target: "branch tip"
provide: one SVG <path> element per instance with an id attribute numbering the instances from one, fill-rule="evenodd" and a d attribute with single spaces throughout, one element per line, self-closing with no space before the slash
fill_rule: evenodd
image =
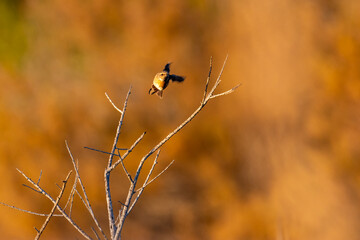
<path id="1" fill-rule="evenodd" d="M 122 112 L 113 102 L 106 92 L 105 93 L 105 94 L 107 98 L 112 105 L 116 110 L 122 114 L 123 114 L 123 110 Z"/>

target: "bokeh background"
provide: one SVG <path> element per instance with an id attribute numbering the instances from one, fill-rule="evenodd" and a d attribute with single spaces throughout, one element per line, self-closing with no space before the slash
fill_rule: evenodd
<path id="1" fill-rule="evenodd" d="M 325 239 L 360 239 L 360 39 L 360 0 L 317 0 L 313 1 L 277 0 L 270 1 L 252 0 L 213 0 L 125 1 L 103 0 L 54 0 L 50 1 L 2 0 L 0 6 L 0 175 L 1 182 L 0 201 L 36 212 L 50 212 L 51 203 L 38 194 L 21 185 L 26 181 L 16 172 L 17 167 L 36 180 L 43 169 L 41 185 L 56 197 L 59 190 L 54 184 L 60 184 L 72 166 L 64 144 L 67 139 L 75 157 L 79 159 L 80 171 L 95 212 L 104 228 L 108 229 L 104 192 L 103 171 L 108 156 L 82 148 L 86 146 L 110 150 L 119 116 L 103 95 L 106 91 L 120 107 L 131 84 L 132 91 L 119 144 L 127 148 L 145 130 L 147 135 L 127 163 L 130 171 L 134 171 L 140 157 L 184 120 L 199 104 L 208 70 L 210 56 L 214 57 L 214 78 L 228 53 L 229 57 L 219 90 L 227 90 L 239 83 L 243 84 L 235 93 L 212 101 L 188 126 L 163 147 L 157 172 L 175 158 L 175 163 L 166 174 L 150 185 L 126 222 L 123 234 L 124 239 L 230 239 Z M 0 206 L 0 230 L 2 239 L 32 239 L 45 219 Z M 162 100 L 147 94 L 153 77 L 169 61 L 173 62 L 172 72 L 186 76 L 184 84 L 170 84 Z M 62 218 L 53 218 L 44 234 L 44 239 L 81 239 L 80 235 Z M 123 201 L 129 185 L 120 168 L 113 176 L 113 198 Z M 94 225 L 77 198 L 73 218 L 88 232 Z"/>

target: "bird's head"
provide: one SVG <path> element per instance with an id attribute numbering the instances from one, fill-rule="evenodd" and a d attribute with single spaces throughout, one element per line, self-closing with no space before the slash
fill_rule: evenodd
<path id="1" fill-rule="evenodd" d="M 162 81 L 165 81 L 166 77 L 170 74 L 168 72 L 164 71 L 161 72 L 156 74 L 156 78 Z"/>

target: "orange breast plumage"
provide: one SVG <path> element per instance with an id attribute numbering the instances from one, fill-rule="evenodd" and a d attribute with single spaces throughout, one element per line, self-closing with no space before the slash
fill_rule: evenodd
<path id="1" fill-rule="evenodd" d="M 155 87 L 159 90 L 163 90 L 163 89 L 165 82 L 165 81 L 157 76 L 155 76 L 153 83 Z"/>

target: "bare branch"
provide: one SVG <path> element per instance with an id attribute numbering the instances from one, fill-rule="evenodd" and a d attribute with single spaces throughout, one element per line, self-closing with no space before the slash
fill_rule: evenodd
<path id="1" fill-rule="evenodd" d="M 159 156 L 160 152 L 160 150 L 159 150 L 155 158 L 152 166 L 144 182 L 142 187 L 135 191 L 138 192 L 138 193 L 135 199 L 131 205 L 129 209 L 127 214 L 129 214 L 130 213 L 137 202 L 142 194 L 144 190 L 147 186 L 161 175 L 173 164 L 174 160 L 162 171 L 155 177 L 151 180 L 149 181 L 151 175 L 154 169 L 156 164 L 158 163 L 157 160 Z"/>
<path id="2" fill-rule="evenodd" d="M 122 157 L 110 167 L 108 169 L 109 173 L 110 172 L 128 156 L 137 145 L 143 138 L 146 133 L 147 132 L 144 132 L 125 153 Z"/>
<path id="3" fill-rule="evenodd" d="M 85 238 L 90 240 L 92 238 L 86 234 L 73 220 L 69 217 L 59 205 L 56 205 L 56 206 L 58 210 L 78 232 L 84 236 Z M 47 197 L 54 205 L 56 201 L 46 192 L 38 185 L 31 179 L 22 172 L 21 170 L 17 169 L 18 172 L 23 175 L 23 177 L 35 187 L 46 197 Z"/>
<path id="4" fill-rule="evenodd" d="M 68 180 L 72 172 L 73 171 L 70 171 L 67 176 L 66 178 L 63 182 L 62 188 L 53 207 L 51 211 L 41 228 L 38 232 L 37 236 L 35 238 L 36 240 L 40 238 L 41 235 L 45 229 L 48 223 L 53 215 L 60 200 L 63 194 Z"/>
<path id="5" fill-rule="evenodd" d="M 68 145 L 67 141 L 65 141 L 66 146 L 70 156 L 71 160 L 73 164 L 74 169 L 76 173 L 76 177 L 75 181 L 77 179 L 81 187 L 81 189 L 85 198 L 86 202 L 86 203 L 83 201 L 86 207 L 92 218 L 99 230 L 101 232 L 105 239 L 107 239 L 106 236 L 99 223 L 95 216 L 93 211 L 89 200 L 83 184 L 78 170 L 78 166 L 76 164 L 70 149 Z M 75 189 L 76 191 L 76 188 Z M 79 195 L 80 197 L 80 194 Z"/>
<path id="6" fill-rule="evenodd" d="M 110 175 L 111 169 L 109 172 L 109 169 L 112 165 L 114 154 L 117 147 L 117 145 L 120 133 L 121 128 L 126 110 L 127 104 L 131 90 L 131 85 L 125 99 L 123 109 L 118 125 L 111 153 L 109 157 L 107 168 L 105 170 L 104 174 L 105 190 L 107 207 L 109 224 L 110 232 L 112 240 L 117 230 L 116 229 L 115 219 L 114 216 L 113 207 L 110 188 Z"/>
<path id="7" fill-rule="evenodd" d="M 194 112 L 190 117 L 189 117 L 173 131 L 170 133 L 152 149 L 143 157 L 143 160 L 145 160 L 150 156 L 162 146 L 171 138 L 184 127 L 198 114 L 205 105 L 206 103 L 205 101 L 205 104 L 201 104 Z"/>
<path id="8" fill-rule="evenodd" d="M 34 212 L 28 210 L 22 209 L 11 205 L 5 204 L 7 203 L 0 202 L 0 204 L 13 209 L 23 212 L 34 215 L 39 216 L 41 216 L 46 217 L 50 215 L 48 214 L 46 214 Z M 53 216 L 60 217 L 64 216 L 63 215 L 59 214 L 53 214 Z"/>
<path id="9" fill-rule="evenodd" d="M 74 169 L 76 173 L 76 177 L 74 185 L 75 187 L 74 189 L 77 193 L 76 186 L 75 182 L 79 182 L 80 185 L 86 200 L 86 201 L 87 202 L 83 201 L 86 208 L 89 210 L 90 214 L 92 213 L 92 209 L 86 193 L 85 188 L 81 180 L 81 178 L 78 170 L 78 166 L 76 164 L 70 149 L 68 145 L 67 141 L 65 141 L 66 147 L 70 156 Z M 82 196 L 79 193 L 80 197 Z"/>
<path id="10" fill-rule="evenodd" d="M 120 216 L 123 209 L 124 204 L 119 201 L 120 204 L 122 205 L 120 209 L 119 210 L 118 216 L 117 217 L 115 222 L 117 225 L 120 219 Z"/>
<path id="11" fill-rule="evenodd" d="M 201 102 L 203 103 L 205 100 L 207 92 L 210 79 L 212 70 L 212 55 L 210 59 L 210 64 L 209 71 L 205 87 L 203 98 Z"/>
<path id="12" fill-rule="evenodd" d="M 123 114 L 123 110 L 122 112 L 112 101 L 106 92 L 105 93 L 105 94 L 109 101 L 113 106 L 116 110 L 122 114 Z"/>
<path id="13" fill-rule="evenodd" d="M 142 190 L 142 189 L 146 187 L 151 183 L 157 179 L 159 177 L 173 164 L 175 160 L 174 160 L 170 162 L 159 174 L 149 181 L 143 186 L 137 190 L 136 190 L 137 192 Z"/>
<path id="14" fill-rule="evenodd" d="M 76 173 L 73 185 L 68 198 L 66 203 L 64 207 L 65 210 L 69 204 L 70 207 L 69 208 L 69 216 L 71 216 L 73 203 L 74 197 L 75 192 L 77 184 L 78 175 Z"/>
<path id="15" fill-rule="evenodd" d="M 143 184 L 143 188 L 139 191 L 135 199 L 129 208 L 127 214 L 126 212 L 127 216 L 131 211 L 134 206 L 137 202 L 140 197 L 145 187 L 144 186 L 148 181 L 155 167 L 158 162 L 157 161 L 158 158 L 160 153 L 160 149 L 159 149 L 154 160 L 151 168 Z M 137 192 L 135 191 L 131 194 L 135 194 Z"/>
<path id="16" fill-rule="evenodd" d="M 178 132 L 192 120 L 202 109 L 207 103 L 218 85 L 220 82 L 220 78 L 222 74 L 225 67 L 228 56 L 227 56 L 224 62 L 221 70 L 216 82 L 215 83 L 212 89 L 205 99 L 196 110 L 195 110 L 193 114 L 189 117 L 172 132 L 160 142 L 146 155 L 143 157 L 146 159 L 156 151 L 163 145 L 173 136 Z M 210 73 L 212 72 L 210 71 L 209 71 Z"/>
<path id="17" fill-rule="evenodd" d="M 42 170 L 41 169 L 40 173 L 37 183 L 39 185 L 41 178 L 42 174 Z"/>
<path id="18" fill-rule="evenodd" d="M 74 200 L 74 196 L 75 192 L 77 192 L 76 188 L 72 194 L 71 193 L 71 198 L 69 210 L 69 215 L 71 218 L 73 205 Z"/>
<path id="19" fill-rule="evenodd" d="M 131 182 L 127 197 L 119 216 L 120 216 L 119 221 L 117 225 L 117 229 L 114 236 L 114 239 L 119 239 L 124 223 L 124 222 L 126 218 L 129 213 L 130 205 L 132 198 L 135 193 L 135 187 L 142 168 L 146 160 L 146 158 L 143 158 L 140 162 L 133 181 L 131 181 Z M 154 162 L 153 166 L 150 171 L 151 173 L 156 164 L 156 158 Z M 160 150 L 157 155 L 158 158 L 158 156 L 160 152 Z"/>
<path id="20" fill-rule="evenodd" d="M 84 148 L 95 151 L 103 153 L 110 155 L 112 154 L 112 153 L 100 150 L 88 147 L 84 147 Z M 124 149 L 120 148 L 120 150 L 127 150 L 129 149 Z M 112 155 L 116 156 L 121 157 L 118 155 L 114 154 Z"/>
<path id="21" fill-rule="evenodd" d="M 110 167 L 112 164 L 113 158 L 115 154 L 115 151 L 117 147 L 118 140 L 120 133 L 121 128 L 125 114 L 126 109 L 129 96 L 131 93 L 131 85 L 130 87 L 126 97 L 124 104 L 123 109 L 119 122 L 117 129 L 117 130 L 113 144 L 112 150 L 110 155 L 108 163 L 108 167 Z"/>
<path id="22" fill-rule="evenodd" d="M 38 193 L 42 193 L 41 192 L 33 188 L 32 187 L 25 184 L 22 184 L 23 186 L 28 188 Z"/>
<path id="23" fill-rule="evenodd" d="M 216 88 L 217 88 L 221 81 L 221 79 L 220 79 L 222 75 L 224 69 L 228 58 L 228 55 L 227 55 L 224 61 L 223 65 L 216 81 L 213 87 L 207 96 L 205 102 L 207 102 L 213 94 Z"/>
<path id="24" fill-rule="evenodd" d="M 127 170 L 124 164 L 123 159 L 121 156 L 119 161 L 121 162 L 122 167 L 130 182 L 130 183 L 134 183 L 133 182 L 132 178 L 130 174 Z M 121 154 L 119 153 L 118 153 L 119 155 Z"/>
<path id="25" fill-rule="evenodd" d="M 227 91 L 222 93 L 210 96 L 209 100 L 210 99 L 211 99 L 222 96 L 230 94 L 236 90 L 240 85 L 241 87 L 241 84 L 238 84 L 238 85 Z"/>
<path id="26" fill-rule="evenodd" d="M 100 237 L 99 236 L 93 227 L 91 227 L 92 230 L 96 236 L 97 240 L 100 240 Z"/>

